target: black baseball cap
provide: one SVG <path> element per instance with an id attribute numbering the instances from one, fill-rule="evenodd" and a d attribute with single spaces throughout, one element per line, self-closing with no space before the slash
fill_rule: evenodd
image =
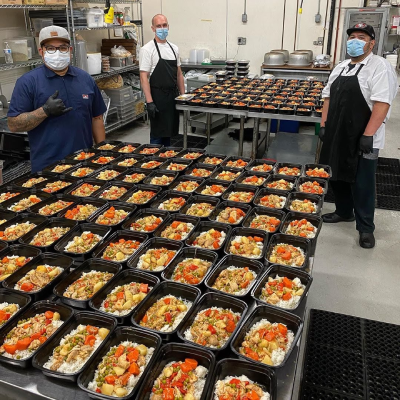
<path id="1" fill-rule="evenodd" d="M 361 31 L 367 33 L 374 41 L 375 39 L 375 32 L 373 27 L 364 23 L 359 23 L 355 25 L 347 30 L 347 35 L 351 35 L 353 32 L 357 31 Z"/>

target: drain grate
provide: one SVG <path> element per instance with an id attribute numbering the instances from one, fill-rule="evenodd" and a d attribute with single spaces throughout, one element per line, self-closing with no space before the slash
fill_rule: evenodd
<path id="1" fill-rule="evenodd" d="M 375 400 L 400 400 L 400 344 L 397 339 L 400 335 L 400 326 L 324 311 L 311 309 L 310 314 L 300 392 L 299 400 L 352 400 L 356 399 Z"/>

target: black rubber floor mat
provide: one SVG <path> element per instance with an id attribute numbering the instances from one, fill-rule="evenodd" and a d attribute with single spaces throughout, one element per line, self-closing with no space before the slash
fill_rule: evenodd
<path id="1" fill-rule="evenodd" d="M 375 400 L 400 400 L 400 344 L 397 339 L 400 335 L 400 326 L 324 311 L 312 309 L 310 312 L 299 400 L 352 400 L 356 399 Z"/>
<path id="2" fill-rule="evenodd" d="M 187 146 L 189 148 L 199 148 L 204 149 L 207 145 L 207 139 L 198 136 L 188 135 L 188 139 Z M 171 147 L 183 147 L 183 135 L 178 135 L 180 136 L 175 138 L 175 137 L 171 139 Z M 213 140 L 214 139 L 210 139 L 210 144 Z"/>

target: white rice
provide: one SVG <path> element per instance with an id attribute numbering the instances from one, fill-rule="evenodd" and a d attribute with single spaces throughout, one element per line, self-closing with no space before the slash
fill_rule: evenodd
<path id="1" fill-rule="evenodd" d="M 218 380 L 215 385 L 214 396 L 213 400 L 219 400 L 220 398 L 218 394 L 219 391 L 223 389 L 225 383 L 229 383 L 232 379 L 237 379 L 243 382 L 247 381 L 251 384 L 257 384 L 263 391 L 263 393 L 259 400 L 270 400 L 270 394 L 266 391 L 263 390 L 263 385 L 253 381 L 246 376 L 244 375 L 240 375 L 242 376 L 227 376 L 222 380 Z"/>
<path id="2" fill-rule="evenodd" d="M 314 208 L 315 211 L 314 211 L 310 213 L 307 214 L 312 214 L 316 213 L 317 208 L 317 204 L 313 202 L 310 203 L 313 204 Z M 308 213 L 304 211 L 298 211 L 293 208 L 292 204 L 290 204 L 290 210 L 297 212 L 299 212 Z"/>
<path id="3" fill-rule="evenodd" d="M 167 199 L 158 206 L 158 209 L 164 210 L 165 208 L 164 203 L 168 203 L 171 199 Z M 176 210 L 166 210 L 169 211 L 178 211 Z M 180 208 L 182 208 L 181 206 Z"/>
<path id="4" fill-rule="evenodd" d="M 232 224 L 233 223 L 223 221 L 220 219 L 220 215 L 224 210 L 219 214 L 218 215 L 216 219 L 216 221 L 222 223 L 231 225 L 235 225 L 240 223 L 244 218 L 244 216 L 240 217 L 236 222 Z"/>
<path id="5" fill-rule="evenodd" d="M 194 340 L 190 330 L 191 326 L 184 332 L 184 335 L 185 339 L 190 340 L 188 341 L 194 342 Z M 220 347 L 211 345 L 205 346 L 206 347 L 210 348 L 217 349 L 224 346 L 224 345 L 229 339 L 228 337 L 226 340 Z M 230 309 L 225 309 L 240 319 L 241 315 L 240 313 L 236 313 L 234 312 Z M 215 310 L 220 311 L 218 312 L 223 312 L 224 309 L 220 307 L 210 307 L 208 309 Z M 205 309 L 203 310 L 202 310 L 198 313 L 193 321 L 192 326 L 195 321 L 197 321 L 200 313 L 205 311 L 207 309 Z M 237 325 L 238 325 L 240 321 L 239 321 Z"/>
<path id="6" fill-rule="evenodd" d="M 235 293 L 230 293 L 230 295 L 242 296 L 243 295 L 247 293 L 251 288 L 252 284 L 256 278 L 257 276 L 257 275 L 253 270 L 249 269 L 248 273 L 249 272 L 253 275 L 253 279 L 246 289 L 245 288 Z M 236 266 L 231 266 L 225 269 L 228 270 L 233 270 L 242 269 L 244 268 L 234 267 Z"/>
<path id="7" fill-rule="evenodd" d="M 99 243 L 102 238 L 100 235 L 94 234 L 93 234 L 97 239 L 98 241 L 92 244 L 92 246 L 88 249 L 85 251 L 87 252 L 89 251 Z M 64 251 L 69 251 L 68 248 L 76 244 L 75 243 L 74 240 L 72 240 L 65 246 Z M 89 234 L 90 233 L 92 232 L 88 231 L 84 231 L 80 236 Z M 76 254 L 83 254 L 81 253 L 77 253 L 73 252 Z"/>
<path id="8" fill-rule="evenodd" d="M 198 365 L 194 371 L 198 379 L 194 384 L 194 392 L 193 392 L 195 400 L 200 400 L 205 385 L 207 372 L 209 371 L 204 367 L 200 365 Z M 168 367 L 171 365 L 176 363 L 178 361 L 173 361 L 167 364 L 166 364 L 164 368 Z M 150 395 L 149 400 L 152 400 L 154 396 L 154 393 L 150 393 Z M 158 378 L 159 379 L 162 375 L 162 371 L 161 373 L 154 383 L 153 386 L 156 384 Z"/>
<path id="9" fill-rule="evenodd" d="M 210 196 L 217 196 L 215 197 L 220 196 L 221 196 L 223 192 L 216 192 L 218 193 L 210 194 L 206 194 Z M 202 193 L 205 189 L 206 189 L 210 190 L 211 186 L 207 186 L 205 187 L 207 188 L 203 189 Z"/>
<path id="10" fill-rule="evenodd" d="M 19 304 L 15 303 L 2 302 L 4 303 L 0 303 L 0 310 L 2 310 L 8 306 L 13 305 L 14 305 L 18 308 L 17 309 L 13 314 L 11 317 L 16 314 L 19 310 L 20 308 Z"/>
<path id="11" fill-rule="evenodd" d="M 179 240 L 183 240 L 185 239 L 189 236 L 192 231 L 194 227 L 195 226 L 191 223 L 186 222 L 187 226 L 189 230 L 188 233 L 184 233 L 184 235 L 181 231 L 180 233 L 182 234 L 182 239 Z"/>
<path id="12" fill-rule="evenodd" d="M 314 230 L 312 231 L 306 231 L 306 234 L 308 239 L 313 238 L 315 237 L 317 230 L 318 229 L 314 226 L 313 225 Z M 290 223 L 287 227 L 286 231 L 283 233 L 294 236 L 299 236 L 294 234 L 289 232 L 290 228 Z"/>
<path id="13" fill-rule="evenodd" d="M 146 270 L 144 271 L 158 272 L 164 270 L 169 264 L 169 263 L 165 266 L 159 266 L 156 268 L 150 269 L 144 269 L 143 266 L 144 258 L 147 252 L 148 251 L 153 249 L 148 249 L 145 253 L 140 256 L 136 268 Z"/>
<path id="14" fill-rule="evenodd" d="M 152 357 L 155 349 L 152 347 L 147 348 L 147 353 L 145 357 L 145 365 L 141 366 L 139 375 L 136 376 L 132 374 L 129 379 L 127 385 L 125 387 L 128 391 L 127 395 L 129 395 L 132 391 L 141 377 L 144 371 Z M 111 347 L 107 352 L 108 354 L 112 350 L 117 348 L 121 345 L 125 347 L 132 347 L 136 348 L 140 344 L 128 341 L 123 341 L 119 345 Z M 94 377 L 92 381 L 88 385 L 88 389 L 95 392 L 98 386 L 96 380 L 99 374 L 99 370 L 96 369 Z M 99 363 L 98 366 L 107 358 L 106 354 Z M 119 397 L 115 393 L 111 397 Z"/>
<path id="15" fill-rule="evenodd" d="M 112 315 L 119 316 L 123 316 L 128 314 L 142 302 L 140 302 L 127 310 L 123 310 L 119 311 L 117 310 L 113 312 L 106 311 L 106 309 L 104 306 L 105 301 L 106 303 L 106 299 L 104 299 L 99 309 L 99 310 L 107 313 Z M 125 285 L 122 285 L 115 287 L 113 291 L 109 293 L 111 294 L 111 295 L 117 292 L 117 291 Z M 154 288 L 150 286 L 148 288 L 148 293 Z"/>
<path id="16" fill-rule="evenodd" d="M 231 244 L 235 242 L 240 243 L 241 243 L 241 238 L 244 236 L 236 236 L 231 242 Z M 264 242 L 256 242 L 257 247 L 259 248 L 262 253 Z M 255 255 L 251 255 L 249 256 L 242 254 L 241 255 L 242 257 L 251 258 L 259 258 L 259 256 Z M 260 254 L 261 256 L 261 253 Z"/>
<path id="17" fill-rule="evenodd" d="M 52 266 L 45 264 L 43 265 L 47 268 L 55 268 L 59 273 L 47 284 L 49 284 L 61 274 L 64 270 L 63 268 L 57 266 L 57 267 Z M 17 282 L 14 287 L 15 290 L 21 291 L 20 284 L 21 283 L 19 283 L 21 280 Z M 46 285 L 45 286 L 36 290 L 33 290 L 28 293 L 35 293 L 43 289 Z M 24 278 L 26 276 L 25 274 Z M 23 279 L 22 277 L 21 279 Z"/>
<path id="18" fill-rule="evenodd" d="M 85 360 L 81 359 L 78 359 L 74 361 L 70 362 L 63 361 L 63 362 L 57 370 L 57 372 L 66 373 L 70 373 L 68 374 L 74 373 L 80 370 L 94 353 L 101 343 L 102 343 L 103 339 L 97 334 L 95 343 L 93 347 L 93 350 Z M 82 324 L 78 326 L 78 327 L 62 338 L 58 346 L 63 346 L 68 338 L 72 337 L 80 331 L 84 330 L 87 326 Z M 54 360 L 53 354 L 49 359 L 43 366 L 43 368 L 50 370 L 50 368 L 53 364 Z"/>
<path id="19" fill-rule="evenodd" d="M 288 329 L 287 333 L 287 337 L 288 341 L 286 345 L 286 350 L 279 348 L 272 351 L 271 358 L 273 365 L 276 366 L 280 365 L 283 361 L 286 355 L 290 349 L 294 339 L 294 333 Z M 264 327 L 265 325 L 270 324 L 274 327 L 278 326 L 278 323 L 272 323 L 266 319 L 262 319 L 251 327 L 251 328 L 246 334 L 246 336 Z M 285 324 L 281 324 L 285 326 Z"/>
<path id="20" fill-rule="evenodd" d="M 156 301 L 157 302 L 158 302 L 167 298 L 175 297 L 177 299 L 181 301 L 186 305 L 187 309 L 185 312 L 180 312 L 177 317 L 176 317 L 172 326 L 170 327 L 169 325 L 165 325 L 158 331 L 165 332 L 169 332 L 175 330 L 193 305 L 193 303 L 183 298 L 169 295 L 166 295 Z"/>
<path id="21" fill-rule="evenodd" d="M 221 246 L 225 240 L 226 236 L 226 233 L 223 231 L 221 231 L 221 236 L 218 240 L 219 244 L 219 246 Z M 208 231 L 202 233 L 195 239 L 197 239 L 207 234 Z M 203 248 L 203 247 L 198 245 L 194 245 L 194 247 L 196 247 Z"/>

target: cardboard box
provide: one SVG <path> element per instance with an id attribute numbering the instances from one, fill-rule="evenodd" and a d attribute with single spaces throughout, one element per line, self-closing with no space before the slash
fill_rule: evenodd
<path id="1" fill-rule="evenodd" d="M 23 4 L 26 5 L 45 5 L 45 0 L 23 0 Z"/>
<path id="2" fill-rule="evenodd" d="M 45 4 L 47 5 L 51 5 L 60 6 L 68 5 L 68 0 L 45 0 Z"/>
<path id="3" fill-rule="evenodd" d="M 23 5 L 22 0 L 0 0 L 0 4 L 5 5 Z"/>

